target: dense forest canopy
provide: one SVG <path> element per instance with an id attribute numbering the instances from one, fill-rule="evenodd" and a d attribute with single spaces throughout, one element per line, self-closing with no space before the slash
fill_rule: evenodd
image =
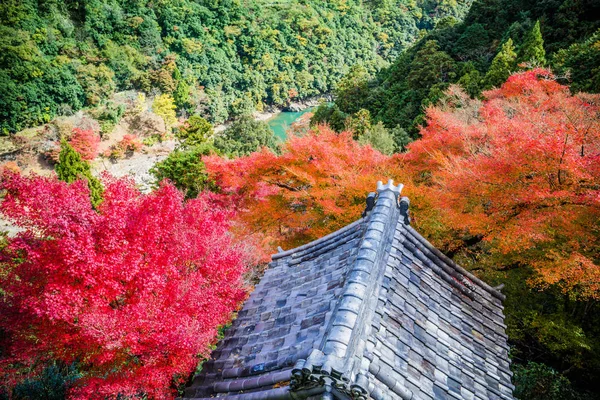
<path id="1" fill-rule="evenodd" d="M 10 132 L 49 121 L 57 115 L 68 114 L 83 107 L 98 105 L 116 91 L 131 89 L 172 95 L 179 110 L 201 115 L 216 123 L 263 108 L 264 104 L 283 105 L 293 99 L 328 92 L 352 64 L 363 64 L 371 73 L 379 70 L 414 42 L 424 30 L 432 29 L 438 20 L 448 17 L 463 17 L 472 0 L 451 1 L 377 0 L 370 1 L 340 0 L 277 0 L 185 0 L 133 1 L 113 0 L 61 1 L 7 0 L 0 5 L 0 130 Z"/>
<path id="2" fill-rule="evenodd" d="M 599 3 L 591 1 L 508 1 L 493 0 L 474 2 L 462 23 L 448 17 L 438 22 L 437 27 L 396 59 L 391 66 L 374 75 L 365 74 L 359 79 L 353 79 L 351 87 L 338 87 L 335 109 L 320 120 L 335 124 L 362 109 L 368 110 L 373 120 L 383 122 L 388 129 L 404 129 L 413 139 L 418 136 L 419 126 L 425 122 L 424 111 L 426 107 L 439 101 L 450 84 L 458 83 L 472 96 L 480 96 L 482 91 L 501 85 L 510 74 L 526 66 L 549 66 L 575 91 L 600 92 L 600 49 L 598 45 L 600 37 Z M 337 129 L 343 129 L 343 122 Z M 400 136 L 398 146 L 402 145 Z"/>

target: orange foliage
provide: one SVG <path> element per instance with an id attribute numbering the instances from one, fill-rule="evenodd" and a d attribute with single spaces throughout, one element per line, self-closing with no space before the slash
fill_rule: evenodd
<path id="1" fill-rule="evenodd" d="M 366 193 L 374 190 L 376 181 L 393 178 L 398 181 L 400 171 L 397 167 L 390 168 L 389 158 L 368 146 L 364 146 L 353 140 L 350 132 L 338 134 L 323 125 L 301 137 L 292 136 L 282 146 L 281 155 L 277 155 L 266 149 L 242 158 L 229 160 L 214 156 L 202 158 L 209 174 L 237 206 L 244 211 L 239 214 L 240 221 L 245 228 L 245 233 L 260 233 L 264 247 L 271 252 L 279 245 L 285 248 L 291 248 L 323 236 L 346 225 L 359 218 L 365 206 Z"/>
<path id="2" fill-rule="evenodd" d="M 443 212 L 449 226 L 481 237 L 492 244 L 492 251 L 515 265 L 531 265 L 539 272 L 536 283 L 542 286 L 560 284 L 564 290 L 578 296 L 600 298 L 600 236 L 598 231 L 600 216 L 600 95 L 571 95 L 568 88 L 556 82 L 549 71 L 536 69 L 511 76 L 501 88 L 486 92 L 483 105 L 473 113 L 465 112 L 473 105 L 463 99 L 447 107 L 434 107 L 427 111 L 427 127 L 421 130 L 422 139 L 410 144 L 408 153 L 396 156 L 397 161 L 412 171 L 416 180 L 422 183 L 421 187 Z"/>
<path id="3" fill-rule="evenodd" d="M 125 134 L 119 142 L 112 146 L 103 153 L 103 156 L 111 158 L 120 158 L 124 157 L 127 153 L 133 153 L 140 150 L 143 146 L 143 142 L 135 135 L 131 134 Z"/>
<path id="4" fill-rule="evenodd" d="M 15 173 L 20 173 L 21 171 L 20 167 L 18 165 L 15 161 L 8 161 L 0 165 L 0 174 L 4 174 L 4 173 L 9 171 Z"/>

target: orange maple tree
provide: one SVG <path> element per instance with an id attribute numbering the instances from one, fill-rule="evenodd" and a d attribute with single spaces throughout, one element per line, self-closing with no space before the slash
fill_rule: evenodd
<path id="1" fill-rule="evenodd" d="M 558 83 L 548 70 L 536 69 L 511 76 L 500 88 L 485 92 L 483 103 L 469 99 L 456 88 L 452 89 L 446 104 L 427 109 L 427 126 L 421 130 L 422 138 L 412 143 L 406 154 L 396 156 L 396 160 L 413 173 L 415 180 L 443 212 L 447 225 L 479 237 L 491 244 L 490 252 L 500 256 L 504 264 L 532 266 L 538 273 L 534 281 L 542 287 L 557 284 L 572 296 L 600 298 L 600 235 L 598 222 L 600 217 L 600 96 L 584 94 L 572 95 L 568 87 Z"/>
<path id="2" fill-rule="evenodd" d="M 253 233 L 260 236 L 264 248 L 271 252 L 279 245 L 285 248 L 291 248 L 321 237 L 358 219 L 365 207 L 365 198 L 367 193 L 374 190 L 376 181 L 399 177 L 400 169 L 390 165 L 389 158 L 369 146 L 364 146 L 353 140 L 350 132 L 338 134 L 322 125 L 301 137 L 292 136 L 282 146 L 280 156 L 266 149 L 238 159 L 229 160 L 215 156 L 202 158 L 210 176 L 227 196 L 228 201 L 240 208 L 239 219 L 247 234 Z"/>

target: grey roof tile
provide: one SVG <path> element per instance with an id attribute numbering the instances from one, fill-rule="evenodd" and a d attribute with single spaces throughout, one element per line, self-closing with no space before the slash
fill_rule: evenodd
<path id="1" fill-rule="evenodd" d="M 275 254 L 272 262 L 235 321 L 185 393 L 186 398 L 227 397 L 233 399 L 255 399 L 284 398 L 291 389 L 301 397 L 320 398 L 319 385 L 330 381 L 341 398 L 420 399 L 513 399 L 511 377 L 502 303 L 503 296 L 439 252 L 409 225 L 399 206 L 400 186 L 378 184 L 378 197 L 372 210 L 355 223 L 311 243 Z"/>

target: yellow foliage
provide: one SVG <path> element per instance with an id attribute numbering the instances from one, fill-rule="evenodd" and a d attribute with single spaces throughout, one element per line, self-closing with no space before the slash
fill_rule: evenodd
<path id="1" fill-rule="evenodd" d="M 296 36 L 296 37 L 300 44 L 300 45 L 304 47 L 305 46 L 308 44 L 308 39 L 303 37 L 299 35 Z"/>
<path id="2" fill-rule="evenodd" d="M 203 48 L 203 44 L 200 40 L 193 38 L 183 38 L 182 41 L 182 45 L 187 54 L 196 54 L 201 52 Z"/>
<path id="3" fill-rule="evenodd" d="M 161 117 L 164 121 L 167 127 L 171 127 L 176 121 L 176 114 L 175 112 L 176 108 L 173 97 L 168 94 L 162 94 L 155 97 L 152 107 L 153 112 Z"/>

